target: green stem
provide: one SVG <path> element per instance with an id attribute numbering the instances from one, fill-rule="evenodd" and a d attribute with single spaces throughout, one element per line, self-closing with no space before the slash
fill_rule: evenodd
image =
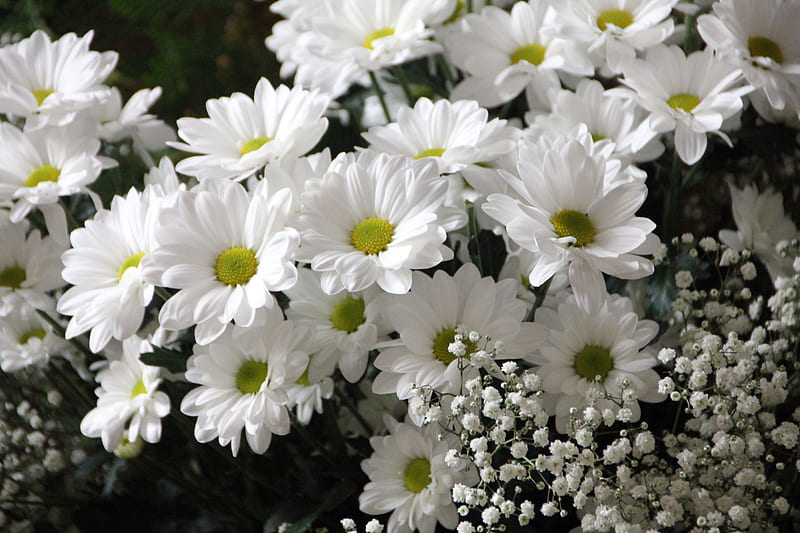
<path id="1" fill-rule="evenodd" d="M 682 173 L 682 163 L 676 150 L 673 154 L 672 166 L 666 190 L 662 216 L 662 242 L 668 242 L 674 236 L 676 217 L 679 210 L 679 194 L 681 189 Z"/>
<path id="2" fill-rule="evenodd" d="M 54 330 L 60 337 L 64 339 L 86 355 L 90 357 L 95 357 L 91 350 L 76 338 L 66 339 L 66 330 L 61 324 L 48 314 L 46 312 L 37 309 L 37 314 L 45 320 Z"/>
<path id="3" fill-rule="evenodd" d="M 473 10 L 473 1 L 471 0 L 466 0 L 466 10 L 471 13 Z"/>
<path id="4" fill-rule="evenodd" d="M 552 277 L 540 286 L 536 292 L 536 297 L 534 302 L 531 308 L 528 312 L 526 316 L 524 321 L 529 322 L 533 321 L 535 314 L 536 310 L 541 307 L 546 297 L 553 279 Z"/>
<path id="5" fill-rule="evenodd" d="M 483 267 L 478 238 L 478 232 L 479 232 L 476 214 L 475 213 L 475 208 L 474 204 L 469 204 L 467 209 L 468 217 L 468 249 L 471 258 L 483 276 L 485 273 Z M 474 242 L 475 248 L 474 254 L 469 248 L 469 243 Z"/>
<path id="6" fill-rule="evenodd" d="M 368 436 L 371 436 L 375 433 L 373 429 L 360 413 L 350 397 L 343 391 L 337 387 L 334 387 L 334 392 L 341 402 L 350 412 L 366 432 Z"/>
<path id="7" fill-rule="evenodd" d="M 66 215 L 67 222 L 68 226 L 68 234 L 72 232 L 72 231 L 77 228 L 81 226 L 75 218 L 71 210 L 63 199 L 59 200 L 59 201 Z"/>
<path id="8" fill-rule="evenodd" d="M 449 93 L 452 89 L 455 84 L 455 80 L 449 64 L 444 55 L 440 53 L 437 57 L 437 60 L 445 78 L 446 82 L 446 87 Z"/>
<path id="9" fill-rule="evenodd" d="M 409 83 L 402 68 L 398 66 L 393 69 L 393 73 L 399 82 L 410 107 L 414 105 L 414 97 L 413 92 Z"/>
<path id="10" fill-rule="evenodd" d="M 691 53 L 699 49 L 700 45 L 700 41 L 698 33 L 696 29 L 696 17 L 687 13 L 684 17 L 684 51 L 687 56 Z M 692 0 L 688 1 L 692 4 Z"/>
<path id="11" fill-rule="evenodd" d="M 163 287 L 155 286 L 154 289 L 155 293 L 165 302 L 169 299 L 170 299 L 172 295 L 164 288 Z"/>
<path id="12" fill-rule="evenodd" d="M 392 120 L 385 99 L 385 94 L 374 72 L 370 70 L 369 74 L 373 87 L 375 93 L 378 98 L 387 122 L 388 123 L 392 122 Z"/>

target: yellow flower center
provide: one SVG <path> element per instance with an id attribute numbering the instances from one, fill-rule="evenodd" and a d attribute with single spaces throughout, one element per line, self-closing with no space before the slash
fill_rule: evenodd
<path id="1" fill-rule="evenodd" d="M 601 381 L 605 380 L 609 373 L 614 367 L 613 360 L 609 349 L 596 345 L 587 345 L 575 355 L 574 366 L 577 373 L 582 377 L 590 381 L 594 381 L 599 377 Z"/>
<path id="2" fill-rule="evenodd" d="M 449 351 L 449 345 L 455 342 L 456 328 L 449 328 L 439 333 L 435 338 L 433 344 L 433 354 L 438 360 L 447 365 L 456 359 L 456 355 Z M 464 357 L 468 357 L 474 352 L 476 347 L 474 343 L 465 337 L 461 342 L 466 346 L 466 353 Z"/>
<path id="3" fill-rule="evenodd" d="M 10 266 L 1 271 L 0 272 L 0 286 L 4 287 L 8 287 L 12 289 L 20 289 L 22 284 L 26 279 L 26 272 L 23 268 L 16 266 Z"/>
<path id="4" fill-rule="evenodd" d="M 599 134 L 592 133 L 591 136 L 593 142 L 598 142 L 603 140 L 607 138 L 606 137 Z"/>
<path id="5" fill-rule="evenodd" d="M 537 66 L 543 62 L 547 48 L 542 45 L 533 43 L 535 44 L 528 44 L 520 47 L 513 52 L 511 56 L 511 61 L 513 65 L 523 60 Z"/>
<path id="6" fill-rule="evenodd" d="M 700 99 L 694 95 L 686 93 L 682 93 L 671 96 L 667 101 L 667 104 L 674 109 L 679 109 L 689 113 L 700 103 Z"/>
<path id="7" fill-rule="evenodd" d="M 134 267 L 138 267 L 142 258 L 145 256 L 144 251 L 130 256 L 123 261 L 118 271 L 118 281 L 121 280 L 124 274 L 128 268 Z"/>
<path id="8" fill-rule="evenodd" d="M 19 341 L 18 341 L 20 345 L 25 345 L 33 338 L 37 338 L 41 340 L 45 339 L 46 333 L 45 329 L 37 328 L 29 331 L 20 336 Z"/>
<path id="9" fill-rule="evenodd" d="M 147 394 L 147 390 L 145 385 L 142 379 L 139 379 L 135 384 L 132 390 L 130 397 L 132 399 L 142 394 Z"/>
<path id="10" fill-rule="evenodd" d="M 356 331 L 360 325 L 364 323 L 366 319 L 364 314 L 365 306 L 363 299 L 347 297 L 336 305 L 331 315 L 330 319 L 335 328 L 348 333 L 352 333 Z"/>
<path id="11" fill-rule="evenodd" d="M 394 35 L 396 29 L 388 27 L 376 30 L 372 32 L 366 36 L 363 42 L 363 46 L 368 49 L 373 50 L 373 41 L 385 37 Z"/>
<path id="12" fill-rule="evenodd" d="M 351 243 L 355 249 L 369 255 L 373 255 L 385 250 L 392 239 L 394 231 L 394 227 L 387 221 L 383 219 L 373 217 L 364 220 L 357 225 L 351 232 Z"/>
<path id="13" fill-rule="evenodd" d="M 131 459 L 137 457 L 143 449 L 144 443 L 142 439 L 138 437 L 132 442 L 127 439 L 127 437 L 123 437 L 119 445 L 114 450 L 114 455 L 123 459 Z"/>
<path id="14" fill-rule="evenodd" d="M 582 247 L 593 242 L 596 235 L 597 231 L 594 225 L 587 215 L 581 212 L 573 210 L 564 210 L 555 214 L 550 220 L 556 233 L 559 238 L 568 237 L 573 237 L 577 240 L 572 246 Z"/>
<path id="15" fill-rule="evenodd" d="M 601 31 L 605 31 L 609 23 L 619 28 L 624 29 L 634 22 L 633 15 L 628 11 L 617 9 L 611 9 L 603 12 L 597 17 L 597 25 Z"/>
<path id="16" fill-rule="evenodd" d="M 452 13 L 443 23 L 443 25 L 447 25 L 452 23 L 459 19 L 466 9 L 466 5 L 464 0 L 457 0 L 455 7 Z"/>
<path id="17" fill-rule="evenodd" d="M 45 165 L 36 169 L 30 173 L 26 181 L 25 186 L 30 188 L 35 187 L 40 183 L 45 182 L 57 182 L 60 175 L 60 170 L 50 165 Z"/>
<path id="18" fill-rule="evenodd" d="M 418 160 L 427 157 L 441 157 L 446 150 L 442 148 L 431 148 L 422 151 L 417 154 L 414 159 Z"/>
<path id="19" fill-rule="evenodd" d="M 37 106 L 41 106 L 43 102 L 47 99 L 48 96 L 54 93 L 54 91 L 49 89 L 38 89 L 32 91 L 33 94 L 37 102 Z"/>
<path id="20" fill-rule="evenodd" d="M 783 61 L 783 55 L 781 47 L 775 42 L 765 37 L 756 36 L 748 38 L 748 46 L 751 57 L 768 57 L 780 65 Z"/>
<path id="21" fill-rule="evenodd" d="M 419 493 L 427 487 L 431 483 L 430 471 L 430 462 L 424 458 L 418 458 L 413 460 L 407 465 L 403 475 L 403 480 L 405 485 L 408 490 L 414 493 Z"/>
<path id="22" fill-rule="evenodd" d="M 268 372 L 268 367 L 266 363 L 259 362 L 250 360 L 243 363 L 237 372 L 236 377 L 236 387 L 244 394 L 248 394 L 257 393 L 266 379 Z"/>
<path id="23" fill-rule="evenodd" d="M 249 249 L 241 247 L 232 247 L 218 255 L 216 261 L 215 270 L 218 281 L 227 285 L 239 285 L 246 284 L 257 271 L 258 262 L 253 251 Z"/>
<path id="24" fill-rule="evenodd" d="M 274 139 L 270 137 L 257 137 L 243 143 L 240 149 L 240 154 L 243 156 L 251 152 L 255 151 L 259 149 L 264 145 Z"/>

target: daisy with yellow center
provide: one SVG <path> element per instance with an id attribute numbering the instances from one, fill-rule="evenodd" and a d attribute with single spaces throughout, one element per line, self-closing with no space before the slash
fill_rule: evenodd
<path id="1" fill-rule="evenodd" d="M 62 353 L 65 347 L 63 342 L 37 314 L 23 308 L 5 317 L 0 317 L 0 367 L 3 372 L 9 373 L 33 365 L 45 364 L 49 360 L 50 356 Z"/>

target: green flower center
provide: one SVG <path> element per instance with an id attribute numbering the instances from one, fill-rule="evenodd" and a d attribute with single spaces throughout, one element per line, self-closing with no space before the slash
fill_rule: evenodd
<path id="1" fill-rule="evenodd" d="M 20 289 L 22 284 L 26 279 L 26 272 L 23 268 L 16 266 L 10 266 L 0 272 L 0 286 L 7 287 L 14 289 Z"/>
<path id="2" fill-rule="evenodd" d="M 218 281 L 227 285 L 241 285 L 247 283 L 257 271 L 258 262 L 253 251 L 249 249 L 241 247 L 232 247 L 218 255 L 216 261 L 215 270 Z"/>
<path id="3" fill-rule="evenodd" d="M 41 106 L 43 102 L 47 99 L 48 96 L 54 93 L 54 91 L 49 89 L 38 89 L 32 91 L 33 94 L 37 102 L 37 106 Z"/>
<path id="4" fill-rule="evenodd" d="M 268 367 L 266 363 L 259 362 L 250 360 L 243 363 L 237 372 L 236 377 L 236 387 L 244 394 L 257 393 L 266 379 L 268 372 Z"/>
<path id="5" fill-rule="evenodd" d="M 593 133 L 592 132 L 591 137 L 593 142 L 598 142 L 606 139 L 606 137 L 602 135 Z"/>
<path id="6" fill-rule="evenodd" d="M 694 95 L 686 93 L 682 93 L 671 96 L 667 101 L 667 104 L 674 109 L 679 109 L 689 113 L 700 103 L 700 99 Z"/>
<path id="7" fill-rule="evenodd" d="M 407 465 L 403 475 L 403 480 L 405 485 L 408 490 L 414 493 L 419 493 L 427 487 L 431 483 L 430 471 L 430 462 L 424 458 L 418 458 L 413 460 Z"/>
<path id="8" fill-rule="evenodd" d="M 139 379 L 135 384 L 132 390 L 130 397 L 132 399 L 142 394 L 147 394 L 147 390 L 145 385 L 142 379 Z"/>
<path id="9" fill-rule="evenodd" d="M 450 352 L 448 348 L 455 340 L 456 328 L 449 328 L 439 333 L 434 340 L 433 345 L 433 353 L 438 360 L 447 365 L 456 359 L 456 355 Z M 474 343 L 465 337 L 461 342 L 466 346 L 466 353 L 464 357 L 468 357 L 474 352 L 476 347 Z"/>
<path id="10" fill-rule="evenodd" d="M 240 149 L 240 154 L 243 156 L 251 152 L 255 151 L 259 149 L 264 145 L 274 139 L 270 137 L 257 137 L 243 143 Z"/>
<path id="11" fill-rule="evenodd" d="M 354 333 L 365 320 L 365 304 L 363 299 L 347 297 L 336 305 L 331 315 L 330 320 L 336 329 L 350 333 Z"/>
<path id="12" fill-rule="evenodd" d="M 142 258 L 145 256 L 144 251 L 130 256 L 123 261 L 118 271 L 118 281 L 121 280 L 124 274 L 128 268 L 134 267 L 138 267 Z"/>
<path id="13" fill-rule="evenodd" d="M 775 42 L 765 37 L 756 36 L 748 38 L 748 46 L 751 57 L 768 57 L 780 65 L 783 61 L 783 55 L 781 47 Z"/>
<path id="14" fill-rule="evenodd" d="M 115 448 L 113 453 L 118 457 L 124 459 L 132 459 L 138 456 L 143 451 L 144 443 L 142 439 L 138 437 L 132 442 L 127 439 L 127 437 L 123 437 L 119 445 Z"/>
<path id="15" fill-rule="evenodd" d="M 45 182 L 57 182 L 60 175 L 60 170 L 50 165 L 45 165 L 36 169 L 30 173 L 26 181 L 25 186 L 30 188 L 35 187 L 40 183 Z"/>
<path id="16" fill-rule="evenodd" d="M 599 377 L 601 381 L 605 380 L 609 373 L 614 368 L 613 359 L 610 353 L 609 349 L 596 345 L 587 345 L 575 355 L 574 366 L 577 373 L 582 377 L 592 382 Z"/>
<path id="17" fill-rule="evenodd" d="M 414 159 L 418 160 L 427 157 L 441 157 L 446 150 L 442 148 L 430 148 L 432 149 L 427 149 L 420 152 L 416 155 Z"/>
<path id="18" fill-rule="evenodd" d="M 19 341 L 19 345 L 25 345 L 33 338 L 37 338 L 41 340 L 45 339 L 46 333 L 45 329 L 37 328 L 29 331 L 20 336 Z"/>
<path id="19" fill-rule="evenodd" d="M 633 15 L 628 11 L 617 9 L 611 9 L 603 12 L 597 17 L 597 25 L 602 31 L 606 30 L 608 24 L 611 24 L 619 28 L 624 29 L 634 22 Z"/>
<path id="20" fill-rule="evenodd" d="M 455 7 L 452 13 L 443 23 L 443 25 L 447 25 L 452 23 L 459 19 L 466 9 L 466 5 L 464 0 L 457 0 Z"/>
<path id="21" fill-rule="evenodd" d="M 537 66 L 543 62 L 547 48 L 542 45 L 533 43 L 535 44 L 528 44 L 520 47 L 513 52 L 511 56 L 511 61 L 513 65 L 523 60 Z"/>
<path id="22" fill-rule="evenodd" d="M 355 227 L 351 233 L 351 242 L 354 248 L 368 255 L 374 255 L 381 251 L 386 250 L 388 244 L 391 242 L 394 231 L 394 227 L 387 221 L 383 219 L 372 217 L 361 222 Z"/>
<path id="23" fill-rule="evenodd" d="M 563 210 L 553 216 L 550 220 L 556 233 L 559 238 L 568 237 L 573 237 L 577 240 L 572 246 L 582 247 L 593 242 L 596 235 L 597 231 L 594 225 L 587 215 L 581 212 L 573 210 Z"/>
<path id="24" fill-rule="evenodd" d="M 376 30 L 372 32 L 366 36 L 363 42 L 363 46 L 368 49 L 373 50 L 373 41 L 385 37 L 394 35 L 396 29 L 388 27 Z"/>

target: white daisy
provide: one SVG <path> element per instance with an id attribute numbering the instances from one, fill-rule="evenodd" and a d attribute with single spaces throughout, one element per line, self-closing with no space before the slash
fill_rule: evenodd
<path id="1" fill-rule="evenodd" d="M 323 410 L 323 401 L 332 397 L 334 390 L 334 382 L 330 377 L 326 376 L 313 380 L 310 373 L 310 365 L 317 355 L 309 355 L 309 363 L 302 375 L 292 385 L 287 385 L 286 390 L 288 398 L 287 408 L 295 411 L 295 415 L 299 422 L 305 425 L 309 424 L 314 412 L 321 414 Z"/>
<path id="2" fill-rule="evenodd" d="M 663 42 L 674 33 L 674 23 L 670 16 L 672 8 L 677 4 L 679 0 L 568 0 L 552 3 L 558 12 L 562 32 L 574 40 L 587 46 L 597 66 L 607 65 L 606 71 L 610 74 L 620 72 L 624 62 L 635 57 L 636 53 Z"/>
<path id="3" fill-rule="evenodd" d="M 652 233 L 655 225 L 651 220 L 634 215 L 647 196 L 647 187 L 640 181 L 621 183 L 610 189 L 606 184 L 612 182 L 619 166 L 610 166 L 604 158 L 591 155 L 589 148 L 577 140 L 562 137 L 554 139 L 541 139 L 538 144 L 524 143 L 520 145 L 518 176 L 505 172 L 500 173 L 515 192 L 515 197 L 504 194 L 491 194 L 483 207 L 484 211 L 505 226 L 508 236 L 521 247 L 534 252 L 541 252 L 540 259 L 528 276 L 533 286 L 540 286 L 569 263 L 569 280 L 579 297 L 588 297 L 589 293 L 605 293 L 605 286 L 601 272 L 626 279 L 637 279 L 651 274 L 654 268 L 652 262 L 638 255 L 654 253 L 659 241 Z"/>
<path id="4" fill-rule="evenodd" d="M 123 354 L 121 358 L 110 362 L 96 377 L 100 385 L 95 392 L 98 397 L 97 406 L 88 413 L 81 422 L 81 433 L 88 437 L 100 437 L 105 449 L 110 452 L 115 450 L 123 441 L 134 442 L 140 437 L 146 442 L 155 443 L 159 441 L 161 436 L 161 419 L 169 413 L 170 407 L 169 397 L 163 392 L 156 390 L 161 382 L 162 368 L 145 365 L 138 359 L 141 353 L 152 351 L 152 346 L 134 335 L 123 342 Z"/>
<path id="5" fill-rule="evenodd" d="M 20 313 L 26 306 L 52 312 L 52 300 L 46 293 L 63 286 L 64 282 L 61 276 L 61 266 L 59 257 L 64 249 L 49 237 L 42 238 L 39 230 L 34 230 L 26 237 L 28 225 L 24 220 L 22 223 L 6 225 L 0 229 L 0 271 L 0 317 Z"/>
<path id="6" fill-rule="evenodd" d="M 748 83 L 757 89 L 759 95 L 765 95 L 768 105 L 779 110 L 788 107 L 800 115 L 800 41 L 797 30 L 797 22 L 800 18 L 800 2 L 775 0 L 722 0 L 713 4 L 713 14 L 701 15 L 698 19 L 698 31 L 709 46 L 722 59 L 741 69 Z M 757 109 L 763 108 L 768 106 L 760 105 Z"/>
<path id="7" fill-rule="evenodd" d="M 356 410 L 359 415 L 357 419 L 349 409 L 339 409 L 338 425 L 343 435 L 369 437 L 386 433 L 387 429 L 384 422 L 390 417 L 397 419 L 404 417 L 408 411 L 406 402 L 398 399 L 396 395 L 383 395 L 375 394 L 372 390 L 372 382 L 368 377 L 364 377 L 357 384 L 360 399 L 356 401 Z"/>
<path id="8" fill-rule="evenodd" d="M 16 312 L 0 318 L 0 367 L 5 372 L 12 372 L 33 365 L 45 364 L 52 355 L 59 355 L 66 348 L 63 340 L 53 331 L 51 326 L 35 313 L 23 308 Z"/>
<path id="9" fill-rule="evenodd" d="M 269 165 L 264 170 L 263 178 L 269 185 L 270 190 L 279 190 L 287 187 L 292 193 L 292 206 L 290 210 L 290 221 L 288 225 L 294 226 L 294 219 L 302 212 L 302 195 L 306 188 L 307 182 L 312 179 L 318 179 L 324 175 L 330 167 L 331 161 L 330 149 L 326 148 L 321 152 L 307 156 L 296 158 L 287 158 Z"/>
<path id="10" fill-rule="evenodd" d="M 456 213 L 446 217 L 439 214 L 446 212 L 442 206 L 447 186 L 446 180 L 440 178 L 434 162 L 422 160 L 414 161 L 402 156 L 391 156 L 364 151 L 357 155 L 345 154 L 336 160 L 321 181 L 312 185 L 303 197 L 303 210 L 298 223 L 302 236 L 302 246 L 297 254 L 300 259 L 311 263 L 311 268 L 322 273 L 322 288 L 328 295 L 344 291 L 356 292 L 364 290 L 376 283 L 388 293 L 403 294 L 411 287 L 411 269 L 429 268 L 452 258 L 452 251 L 444 244 L 447 229 L 464 223 L 462 217 Z"/>
<path id="11" fill-rule="evenodd" d="M 72 120 L 76 112 L 102 103 L 109 98 L 109 88 L 102 84 L 115 67 L 118 57 L 116 52 L 102 52 L 88 51 L 94 32 L 89 30 L 82 38 L 70 32 L 53 43 L 44 31 L 37 30 L 30 37 L 15 44 L 0 48 L 0 78 L 3 82 L 0 86 L 0 112 L 27 118 L 26 128 L 52 124 L 63 125 Z"/>
<path id="12" fill-rule="evenodd" d="M 376 515 L 392 512 L 387 524 L 387 533 L 434 533 L 438 523 L 453 531 L 458 523 L 458 515 L 450 493 L 456 482 L 471 485 L 478 481 L 474 468 L 455 470 L 445 464 L 445 456 L 450 448 L 458 448 L 457 438 L 448 432 L 439 440 L 439 426 L 431 425 L 421 429 L 406 423 L 400 423 L 387 416 L 385 421 L 390 433 L 385 436 L 377 436 L 369 439 L 375 453 L 361 463 L 362 469 L 370 478 L 359 498 L 359 508 L 364 513 Z"/>
<path id="13" fill-rule="evenodd" d="M 66 331 L 66 339 L 71 338 L 90 330 L 90 349 L 95 352 L 100 351 L 112 337 L 121 341 L 136 333 L 141 325 L 146 307 L 152 299 L 154 286 L 143 279 L 139 266 L 142 258 L 154 249 L 157 217 L 163 196 L 158 193 L 156 188 L 151 187 L 143 194 L 132 188 L 125 197 L 115 195 L 110 210 L 101 210 L 81 228 L 71 233 L 72 248 L 62 255 L 64 269 L 62 273 L 64 280 L 73 285 L 58 301 L 58 312 L 72 317 Z"/>
<path id="14" fill-rule="evenodd" d="M 742 110 L 742 96 L 750 91 L 752 87 L 740 85 L 742 71 L 718 60 L 710 49 L 695 52 L 686 57 L 681 49 L 676 46 L 659 45 L 650 49 L 645 60 L 638 59 L 627 61 L 623 68 L 624 77 L 621 81 L 635 92 L 627 94 L 651 114 L 646 121 L 649 128 L 657 132 L 675 131 L 675 149 L 683 162 L 690 165 L 696 163 L 703 155 L 707 146 L 707 133 L 713 133 L 730 144 L 730 140 L 721 130 L 723 122 Z M 626 95 L 625 89 L 621 89 L 615 94 Z"/>
<path id="15" fill-rule="evenodd" d="M 356 382 L 362 377 L 366 368 L 369 353 L 379 341 L 386 340 L 388 331 L 379 318 L 379 303 L 376 298 L 378 291 L 374 289 L 358 293 L 341 292 L 334 295 L 328 295 L 321 288 L 321 274 L 307 269 L 299 269 L 298 282 L 284 293 L 291 299 L 286 313 L 288 318 L 305 327 L 311 332 L 310 346 L 314 353 L 309 374 L 313 382 L 331 372 L 337 364 L 343 376 L 350 382 Z"/>
<path id="16" fill-rule="evenodd" d="M 250 328 L 235 327 L 226 331 L 218 340 L 207 346 L 197 346 L 187 363 L 186 380 L 201 385 L 188 393 L 181 402 L 181 411 L 190 416 L 196 416 L 195 437 L 201 444 L 218 438 L 221 446 L 230 445 L 234 456 L 238 455 L 243 429 L 250 449 L 262 455 L 269 446 L 273 434 L 284 435 L 290 431 L 289 413 L 286 406 L 289 400 L 285 389 L 300 378 L 308 364 L 308 354 L 301 346 L 306 336 L 304 330 L 296 328 L 292 322 L 283 320 L 277 305 L 274 309 L 262 311 Z"/>
<path id="17" fill-rule="evenodd" d="M 479 14 L 467 14 L 458 25 L 451 25 L 441 32 L 441 38 L 451 62 L 469 76 L 454 89 L 452 99 L 474 99 L 486 107 L 495 107 L 519 95 L 532 78 L 546 76 L 553 87 L 559 87 L 557 71 L 577 75 L 591 75 L 594 69 L 586 53 L 580 50 L 569 41 L 556 37 L 551 29 L 556 14 L 548 2 L 533 0 L 517 2 L 509 13 L 495 6 L 484 7 Z"/>
<path id="18" fill-rule="evenodd" d="M 291 205 L 291 193 L 286 188 L 269 195 L 266 182 L 257 188 L 252 198 L 240 184 L 223 180 L 211 180 L 206 187 L 182 192 L 177 197 L 175 205 L 162 208 L 158 221 L 157 249 L 142 258 L 143 277 L 150 283 L 180 290 L 165 303 L 158 316 L 162 327 L 172 330 L 187 328 L 197 323 L 194 336 L 199 344 L 207 344 L 219 336 L 232 319 L 241 326 L 252 325 L 257 308 L 276 305 L 270 291 L 286 290 L 295 283 L 297 275 L 292 258 L 298 243 L 298 232 L 284 225 Z"/>
<path id="19" fill-rule="evenodd" d="M 242 179 L 256 172 L 269 163 L 283 158 L 301 156 L 313 148 L 327 129 L 328 121 L 323 116 L 330 98 L 315 91 L 310 92 L 297 87 L 290 89 L 284 85 L 274 88 L 266 78 L 261 78 L 256 87 L 253 99 L 242 93 L 234 93 L 229 97 L 207 100 L 206 107 L 210 118 L 182 118 L 178 120 L 178 135 L 184 142 L 172 142 L 167 144 L 180 150 L 200 154 L 180 161 L 177 165 L 178 172 L 202 179 L 211 178 L 231 178 Z"/>
<path id="20" fill-rule="evenodd" d="M 653 352 L 646 347 L 658 333 L 658 323 L 648 320 L 639 320 L 629 299 L 615 295 L 604 295 L 601 299 L 593 301 L 590 305 L 580 305 L 573 295 L 569 297 L 554 310 L 544 307 L 537 310 L 535 324 L 537 335 L 543 338 L 535 371 L 541 377 L 543 390 L 551 396 L 544 402 L 550 406 L 550 414 L 555 414 L 557 431 L 565 433 L 569 430 L 570 409 L 574 407 L 580 413 L 586 405 L 586 396 L 591 390 L 604 391 L 615 398 L 622 398 L 622 380 L 627 379 L 638 400 L 625 401 L 623 405 L 633 413 L 632 421 L 637 421 L 641 415 L 638 401 L 659 402 L 665 398 L 658 393 L 658 375 L 652 368 L 659 362 Z M 611 409 L 615 414 L 621 407 L 611 400 L 600 399 L 597 403 L 597 409 Z"/>
<path id="21" fill-rule="evenodd" d="M 504 344 L 503 358 L 518 358 L 526 356 L 529 324 L 523 323 L 528 305 L 517 297 L 517 282 L 513 280 L 493 281 L 491 277 L 482 278 L 474 264 L 464 264 L 453 277 L 440 270 L 432 277 L 415 271 L 413 286 L 409 294 L 384 297 L 383 313 L 390 328 L 399 333 L 399 339 L 382 343 L 375 365 L 381 372 L 374 380 L 373 391 L 380 394 L 396 394 L 401 400 L 411 397 L 414 386 L 424 387 L 429 386 L 442 393 L 457 393 L 462 385 L 462 370 L 470 356 L 479 350 L 491 351 L 497 341 Z M 448 351 L 459 327 L 492 338 L 488 346 L 478 346 L 470 340 L 465 341 L 468 351 L 462 359 Z M 467 370 L 469 376 L 477 373 L 472 370 Z"/>
<path id="22" fill-rule="evenodd" d="M 783 240 L 790 240 L 800 237 L 797 229 L 791 218 L 784 213 L 783 195 L 771 189 L 761 193 L 752 185 L 739 189 L 729 183 L 733 215 L 738 231 L 721 230 L 719 234 L 720 240 L 730 247 L 737 250 L 749 249 L 754 251 L 767 268 L 773 280 L 780 276 L 789 277 L 794 273 L 791 257 L 783 257 L 776 250 L 776 244 Z"/>

